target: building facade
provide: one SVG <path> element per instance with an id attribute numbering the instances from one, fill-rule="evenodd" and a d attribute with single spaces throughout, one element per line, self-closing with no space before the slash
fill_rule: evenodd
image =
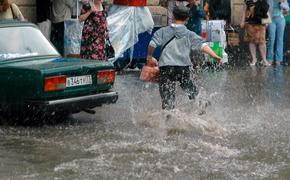
<path id="1" fill-rule="evenodd" d="M 32 22 L 36 22 L 37 18 L 36 4 L 36 0 L 13 0 L 13 2 L 17 4 L 19 7 L 24 16 L 27 20 Z M 231 17 L 231 21 L 233 25 L 237 25 L 240 24 L 242 11 L 243 9 L 243 4 L 244 0 L 231 0 L 231 10 L 232 14 Z"/>

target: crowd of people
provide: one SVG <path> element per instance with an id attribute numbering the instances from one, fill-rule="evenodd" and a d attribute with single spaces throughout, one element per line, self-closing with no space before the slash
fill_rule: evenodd
<path id="1" fill-rule="evenodd" d="M 249 66 L 254 66 L 258 63 L 257 56 L 257 48 L 258 46 L 262 58 L 261 65 L 270 66 L 273 64 L 278 65 L 287 65 L 287 61 L 286 57 L 287 49 L 286 45 L 287 39 L 287 29 L 284 17 L 289 16 L 289 5 L 290 1 L 284 0 L 244 0 L 244 8 L 240 25 L 245 31 L 244 41 L 249 44 L 249 48 L 252 59 Z M 203 0 L 205 1 L 197 0 L 168 0 L 168 23 L 172 23 L 172 8 L 179 5 L 190 7 L 190 16 L 187 25 L 188 29 L 200 35 L 201 35 L 201 20 L 203 19 L 207 20 L 212 19 L 222 19 L 229 23 L 230 17 L 230 1 Z M 200 5 L 202 1 L 203 6 Z"/>
<path id="2" fill-rule="evenodd" d="M 230 9 L 230 1 L 226 0 L 225 1 L 209 0 L 205 1 L 199 0 L 168 0 L 168 26 L 161 28 L 155 32 L 148 47 L 147 60 L 147 64 L 157 64 L 153 57 L 154 49 L 159 46 L 162 47 L 161 53 L 158 64 L 160 70 L 159 79 L 159 89 L 162 102 L 162 108 L 167 110 L 174 109 L 175 103 L 175 98 L 176 82 L 179 82 L 181 87 L 188 95 L 190 99 L 194 99 L 199 92 L 191 76 L 192 66 L 191 52 L 198 50 L 203 52 L 214 58 L 217 62 L 221 63 L 224 61 L 202 40 L 202 19 L 222 19 L 229 23 L 231 14 Z M 262 57 L 262 64 L 266 66 L 285 64 L 284 52 L 285 16 L 289 15 L 289 5 L 287 0 L 244 0 L 244 9 L 240 26 L 245 29 L 245 40 L 249 43 L 249 47 L 252 59 L 249 65 L 254 66 L 258 63 L 256 52 L 256 47 L 259 46 L 259 50 Z M 79 16 L 79 21 L 84 23 L 82 34 L 80 52 L 80 57 L 86 59 L 93 59 L 99 61 L 107 61 L 106 45 L 109 40 L 109 32 L 106 20 L 108 13 L 108 6 L 104 5 L 101 0 L 92 0 L 94 1 L 83 0 L 83 4 Z M 51 16 L 53 28 L 52 32 L 51 41 L 62 55 L 63 54 L 64 40 L 64 20 L 72 18 L 72 11 L 74 4 L 72 0 L 51 0 Z M 15 19 L 24 20 L 23 16 L 15 4 L 11 4 L 6 0 L 0 0 L 0 18 L 5 19 Z M 269 40 L 266 44 L 266 36 Z"/>
<path id="3" fill-rule="evenodd" d="M 289 0 L 244 0 L 244 9 L 240 26 L 245 29 L 245 35 L 244 40 L 249 43 L 249 48 L 252 59 L 249 65 L 254 66 L 258 63 L 256 52 L 258 46 L 262 59 L 261 63 L 266 66 L 274 65 L 286 65 L 286 54 L 287 28 L 284 17 L 289 16 Z M 82 34 L 81 50 L 80 54 L 82 58 L 86 58 L 106 61 L 106 42 L 109 41 L 109 32 L 106 20 L 108 7 L 102 5 L 103 0 L 95 0 L 89 3 L 89 0 L 82 0 L 83 5 L 79 19 L 84 22 L 84 26 Z M 190 14 L 185 26 L 190 30 L 201 36 L 202 29 L 201 25 L 202 19 L 206 20 L 213 19 L 222 19 L 230 23 L 231 10 L 230 0 L 160 0 L 166 1 L 168 10 L 168 25 L 173 23 L 173 7 L 184 6 L 190 8 Z M 71 18 L 75 2 L 71 0 L 47 0 L 42 2 L 46 7 L 49 6 L 50 16 L 52 23 L 51 41 L 62 55 L 64 54 L 64 21 Z M 0 19 L 17 19 L 23 21 L 24 17 L 16 4 L 6 0 L 0 0 Z"/>
<path id="4" fill-rule="evenodd" d="M 286 35 L 285 30 L 285 16 L 289 15 L 289 5 L 287 0 L 245 0 L 245 2 L 241 25 L 242 28 L 245 28 L 245 40 L 249 43 L 249 47 L 252 59 L 250 63 L 251 66 L 255 66 L 257 63 L 256 50 L 256 46 L 259 46 L 260 53 L 262 57 L 262 62 L 265 66 L 269 66 L 273 64 L 278 65 L 286 65 L 286 58 L 284 57 L 286 49 L 284 46 L 286 46 L 286 42 L 284 42 L 284 35 Z M 266 37 L 268 38 L 267 48 L 266 46 Z"/>

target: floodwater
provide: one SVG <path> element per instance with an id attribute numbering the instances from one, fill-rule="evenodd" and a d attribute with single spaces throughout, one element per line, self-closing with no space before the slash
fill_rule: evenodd
<path id="1" fill-rule="evenodd" d="M 75 114 L 63 123 L 38 127 L 30 127 L 18 126 L 14 127 L 0 126 L 0 179 L 124 179 L 190 179 L 290 179 L 290 130 L 290 98 L 290 69 L 286 67 L 261 67 L 253 68 L 247 67 L 213 72 L 202 72 L 199 76 L 200 95 L 198 99 L 207 99 L 211 101 L 211 105 L 206 110 L 206 115 L 197 115 L 200 109 L 197 104 L 188 100 L 183 91 L 179 88 L 177 92 L 177 109 L 171 112 L 161 111 L 158 85 L 154 83 L 145 83 L 139 80 L 136 72 L 118 76 L 115 87 L 120 95 L 119 101 L 113 105 L 107 105 L 96 109 L 97 113 L 93 115 L 84 113 Z"/>

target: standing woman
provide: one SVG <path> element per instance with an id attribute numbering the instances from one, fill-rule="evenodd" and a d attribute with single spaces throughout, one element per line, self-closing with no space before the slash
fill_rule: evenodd
<path id="1" fill-rule="evenodd" d="M 268 0 L 270 7 L 269 11 L 272 18 L 272 22 L 268 27 L 268 31 L 269 41 L 268 46 L 267 59 L 271 62 L 275 61 L 276 65 L 280 65 L 280 63 L 283 63 L 283 42 L 285 26 L 285 19 L 283 15 L 283 11 L 287 11 L 289 10 L 289 6 L 287 1 L 285 0 Z"/>
<path id="2" fill-rule="evenodd" d="M 24 18 L 21 12 L 18 7 L 15 3 L 11 3 L 7 0 L 0 0 L 0 20 L 13 20 L 13 19 L 15 20 L 24 21 Z"/>
<path id="3" fill-rule="evenodd" d="M 189 30 L 195 32 L 197 35 L 202 36 L 202 26 L 201 19 L 205 18 L 206 16 L 206 14 L 204 10 L 200 6 L 200 0 L 193 0 L 190 4 L 190 13 L 187 25 L 186 25 Z"/>
<path id="4" fill-rule="evenodd" d="M 251 63 L 250 61 L 250 66 L 255 66 L 257 62 L 256 49 L 257 44 L 259 47 L 260 53 L 262 57 L 263 62 L 262 60 L 263 65 L 268 66 L 272 65 L 267 61 L 266 56 L 266 25 L 262 24 L 262 18 L 257 14 L 264 14 L 266 17 L 267 15 L 268 8 L 264 8 L 264 12 L 254 12 L 258 9 L 261 9 L 262 5 L 264 7 L 269 7 L 266 1 L 267 0 L 245 0 L 244 10 L 242 16 L 241 28 L 245 28 L 245 41 L 249 42 L 249 47 L 252 59 Z M 260 2 L 261 7 L 257 8 L 254 8 L 258 5 L 256 3 L 257 1 L 261 1 Z"/>
<path id="5" fill-rule="evenodd" d="M 102 61 L 106 61 L 107 59 L 106 50 L 105 52 L 106 43 L 109 39 L 109 33 L 107 24 L 106 20 L 107 14 L 107 7 L 103 7 L 101 0 L 94 0 L 92 4 L 87 4 L 83 5 L 79 19 L 82 23 L 84 20 L 84 24 L 82 34 L 81 44 L 80 57 L 86 59 L 93 59 Z"/>

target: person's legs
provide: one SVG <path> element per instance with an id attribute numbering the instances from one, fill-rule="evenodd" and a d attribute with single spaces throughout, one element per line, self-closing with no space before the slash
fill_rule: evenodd
<path id="1" fill-rule="evenodd" d="M 285 23 L 285 19 L 281 17 L 277 18 L 275 18 L 276 20 L 276 26 L 277 24 L 276 31 L 276 61 L 277 63 L 281 63 L 283 60 L 283 51 L 284 37 Z"/>
<path id="2" fill-rule="evenodd" d="M 181 67 L 179 71 L 181 72 L 181 75 L 179 80 L 180 84 L 180 86 L 187 94 L 189 98 L 189 99 L 194 100 L 195 98 L 198 94 L 198 90 L 196 86 L 191 77 L 190 67 Z"/>
<path id="3" fill-rule="evenodd" d="M 274 59 L 274 47 L 275 43 L 276 29 L 276 24 L 274 20 L 274 17 L 271 24 L 269 24 L 268 29 L 268 36 L 269 42 L 268 40 L 267 55 L 267 60 L 271 62 L 272 63 Z"/>
<path id="4" fill-rule="evenodd" d="M 249 64 L 252 66 L 256 65 L 257 60 L 256 53 L 256 44 L 252 43 L 249 43 L 249 47 L 252 59 L 252 62 Z"/>
<path id="5" fill-rule="evenodd" d="M 283 47 L 283 64 L 286 65 L 287 65 L 287 45 L 288 33 L 287 35 L 288 31 L 287 25 L 286 23 L 284 33 L 284 37 L 283 42 L 284 40 Z"/>
<path id="6" fill-rule="evenodd" d="M 266 56 L 266 44 L 264 41 L 263 43 L 259 43 L 259 50 L 262 57 L 263 64 L 267 66 L 271 65 L 272 64 L 268 62 Z"/>
<path id="7" fill-rule="evenodd" d="M 162 109 L 170 110 L 175 108 L 175 99 L 176 83 L 173 77 L 171 76 L 175 74 L 174 69 L 174 67 L 160 67 L 159 84 L 159 88 L 162 104 Z"/>

